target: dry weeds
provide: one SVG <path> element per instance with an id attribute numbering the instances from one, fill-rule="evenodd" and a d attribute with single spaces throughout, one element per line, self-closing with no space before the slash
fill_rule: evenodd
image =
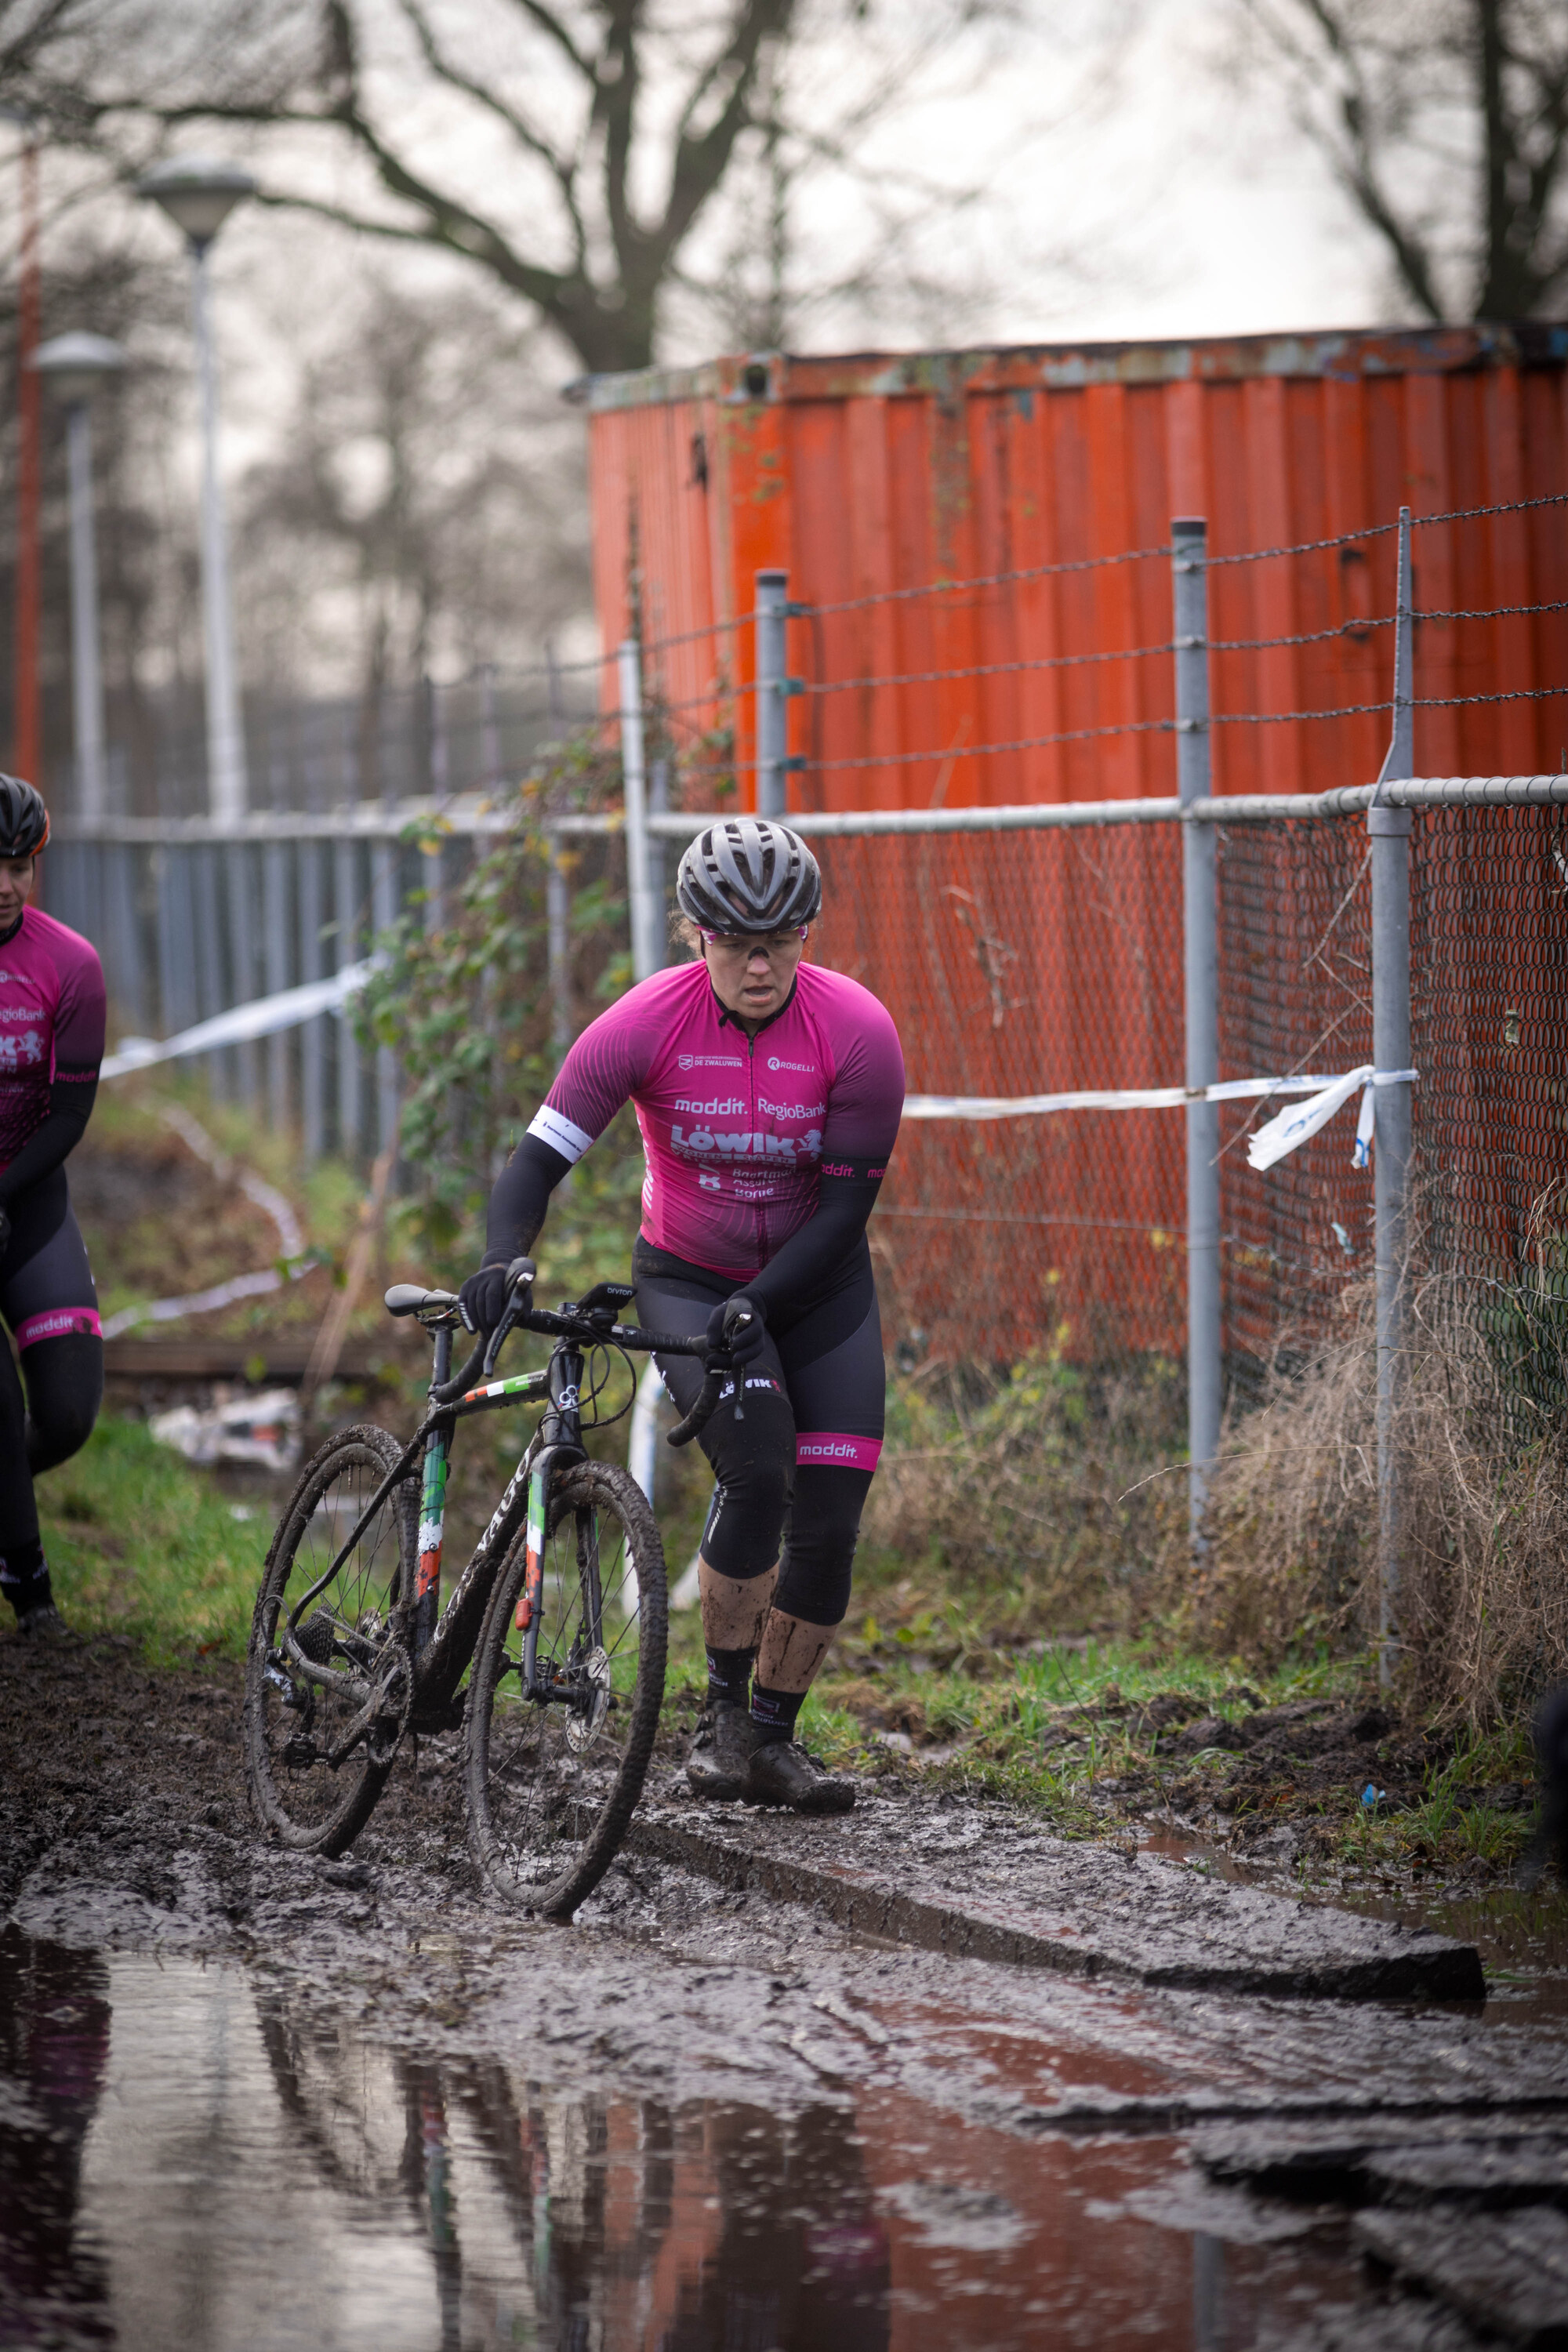
<path id="1" fill-rule="evenodd" d="M 1410 1279 L 1404 1375 L 1394 1424 L 1400 1497 L 1398 1623 L 1401 1683 L 1413 1705 L 1479 1727 L 1517 1709 L 1568 1666 L 1568 1437 L 1563 1383 L 1568 1313 L 1560 1265 L 1528 1263 L 1523 1277 Z M 1345 1294 L 1341 1329 L 1303 1371 L 1278 1379 L 1264 1406 L 1231 1427 L 1213 1490 L 1208 1560 L 1192 1580 L 1187 1607 L 1197 1639 L 1265 1664 L 1313 1639 L 1352 1648 L 1373 1638 L 1379 1617 L 1373 1301 L 1369 1285 Z"/>

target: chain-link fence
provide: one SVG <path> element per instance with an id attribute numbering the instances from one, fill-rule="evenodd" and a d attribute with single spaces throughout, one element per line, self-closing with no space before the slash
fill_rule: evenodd
<path id="1" fill-rule="evenodd" d="M 1419 823 L 1413 845 L 1412 962 L 1413 1042 L 1421 1077 L 1415 1098 L 1415 1263 L 1418 1273 L 1461 1294 L 1475 1344 L 1486 1349 L 1521 1444 L 1531 1444 L 1562 1422 L 1568 1401 L 1568 808 L 1538 806 L 1435 810 Z"/>

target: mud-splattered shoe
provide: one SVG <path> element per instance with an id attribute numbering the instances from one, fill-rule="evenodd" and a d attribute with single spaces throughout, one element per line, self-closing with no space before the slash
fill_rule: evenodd
<path id="1" fill-rule="evenodd" d="M 77 1638 L 53 1601 L 44 1601 L 16 1615 L 16 1633 L 22 1639 L 58 1644 L 73 1643 Z"/>
<path id="2" fill-rule="evenodd" d="M 732 1702 L 721 1699 L 712 1701 L 700 1717 L 687 1766 L 688 1782 L 694 1796 L 714 1801 L 734 1801 L 746 1790 L 757 1735 L 748 1709 Z"/>
<path id="3" fill-rule="evenodd" d="M 759 1806 L 782 1807 L 810 1816 L 843 1814 L 855 1808 L 855 1789 L 848 1780 L 833 1777 L 797 1742 L 773 1739 L 759 1745 L 752 1755 L 750 1774 L 742 1792 L 745 1802 Z"/>

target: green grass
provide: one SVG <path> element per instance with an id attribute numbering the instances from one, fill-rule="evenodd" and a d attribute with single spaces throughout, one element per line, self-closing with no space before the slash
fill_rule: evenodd
<path id="1" fill-rule="evenodd" d="M 80 1454 L 37 1485 L 42 1530 L 57 1595 L 71 1625 L 82 1633 L 130 1634 L 153 1666 L 186 1664 L 195 1655 L 242 1658 L 273 1519 L 266 1502 L 246 1503 L 220 1493 L 212 1480 L 153 1440 L 141 1423 L 105 1417 Z"/>
<path id="2" fill-rule="evenodd" d="M 1199 1655 L 1152 1634 L 1140 1642 L 1088 1637 L 1081 1645 L 1000 1645 L 980 1603 L 931 1602 L 930 1589 L 870 1559 L 863 1592 L 873 1603 L 847 1623 L 802 1716 L 803 1738 L 831 1763 L 1024 1805 L 1067 1835 L 1102 1834 L 1161 1804 L 1163 1785 L 1182 1782 L 1184 1811 L 1198 1793 L 1224 1810 L 1226 1785 L 1239 1759 L 1221 1748 L 1178 1761 L 1158 1759 L 1136 1714 L 1163 1693 L 1178 1693 L 1222 1715 L 1301 1698 L 1352 1699 L 1372 1689 L 1371 1660 L 1312 1653 L 1267 1675 L 1245 1675 L 1241 1661 Z M 39 1505 L 56 1589 L 70 1622 L 82 1632 L 130 1634 L 153 1666 L 186 1665 L 200 1656 L 241 1660 L 274 1512 L 268 1498 L 234 1498 L 132 1422 L 106 1417 L 79 1457 L 38 1482 Z M 1462 1740 L 1447 1760 L 1429 1769 L 1420 1801 L 1400 1811 L 1360 1811 L 1348 1790 L 1327 1811 L 1321 1798 L 1281 1806 L 1273 1820 L 1304 1810 L 1314 1816 L 1319 1858 L 1378 1873 L 1511 1864 L 1533 1828 L 1532 1808 L 1505 1811 L 1470 1801 L 1469 1790 L 1533 1778 L 1527 1728 L 1516 1722 Z M 696 1715 L 707 1680 L 697 1611 L 672 1612 L 666 1720 L 673 1732 Z M 692 1476 L 661 1517 L 672 1583 L 685 1567 L 700 1526 L 701 1481 Z M 469 1473 L 494 1502 L 494 1480 L 510 1466 L 477 1444 Z M 878 1729 L 903 1729 L 914 1742 L 914 1756 L 889 1747 Z M 939 1762 L 915 1761 L 936 1748 L 952 1751 Z"/>

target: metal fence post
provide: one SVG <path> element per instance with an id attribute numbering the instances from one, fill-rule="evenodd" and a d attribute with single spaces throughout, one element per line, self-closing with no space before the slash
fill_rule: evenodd
<path id="1" fill-rule="evenodd" d="M 256 993 L 255 950 L 251 900 L 250 861 L 246 842 L 237 838 L 224 843 L 219 853 L 227 870 L 231 960 L 234 992 L 231 1002 L 237 1006 L 250 1002 Z M 239 1097 L 247 1109 L 256 1108 L 258 1093 L 258 1059 L 256 1042 L 246 1041 L 236 1048 Z"/>
<path id="2" fill-rule="evenodd" d="M 756 810 L 759 816 L 782 818 L 785 812 L 785 778 L 787 763 L 786 679 L 787 658 L 786 632 L 788 574 L 783 570 L 759 570 L 755 575 L 756 726 Z"/>
<path id="3" fill-rule="evenodd" d="M 396 923 L 398 911 L 399 844 L 384 840 L 374 843 L 372 853 L 373 923 L 378 935 L 390 932 Z M 376 1048 L 375 1060 L 377 1150 L 385 1150 L 394 1141 L 397 1125 L 398 1097 L 397 1073 L 393 1049 L 382 1045 Z"/>
<path id="4" fill-rule="evenodd" d="M 354 1024 L 354 1009 L 351 1003 L 338 1014 L 337 1052 L 338 1139 L 340 1150 L 350 1159 L 358 1159 L 363 1148 L 363 1114 L 360 1048 Z M 356 961 L 360 927 L 357 843 L 352 836 L 338 838 L 334 852 L 335 969 L 340 972 Z"/>
<path id="5" fill-rule="evenodd" d="M 1186 1107 L 1188 1252 L 1189 1506 L 1193 1544 L 1202 1545 L 1209 1473 L 1219 1446 L 1223 1393 L 1218 1109 L 1213 1103 L 1191 1102 Z M 1177 518 L 1173 520 L 1173 583 L 1178 794 L 1184 807 L 1210 794 L 1209 695 L 1205 518 Z M 1185 1082 L 1188 1087 L 1208 1087 L 1218 1079 L 1217 945 L 1215 841 L 1214 825 L 1187 819 L 1183 824 Z"/>
<path id="6" fill-rule="evenodd" d="M 223 850 L 216 844 L 193 848 L 188 854 L 193 898 L 198 987 L 198 1018 L 205 1019 L 224 1010 L 228 1000 L 223 974 L 221 893 Z M 230 1098 L 228 1055 L 220 1047 L 204 1056 L 209 1087 L 216 1101 Z"/>
<path id="7" fill-rule="evenodd" d="M 302 1141 L 306 1165 L 314 1165 L 325 1151 L 325 1016 L 303 1024 L 300 1038 L 300 1080 Z M 326 850 L 319 841 L 308 840 L 300 844 L 300 977 L 304 984 L 321 980 L 322 973 L 323 883 Z"/>
<path id="8" fill-rule="evenodd" d="M 1408 1083 L 1377 1088 L 1375 1100 L 1374 1194 L 1377 1382 L 1376 1408 L 1380 1613 L 1380 1678 L 1385 1685 L 1392 1680 L 1398 1653 L 1401 1548 L 1397 1410 L 1402 1378 L 1406 1185 L 1412 1144 L 1412 1100 Z M 1379 795 L 1366 812 L 1371 853 L 1373 1059 L 1378 1071 L 1407 1068 L 1411 1060 L 1410 924 L 1410 841 L 1414 812 L 1381 804 Z M 1402 507 L 1399 520 L 1393 729 L 1378 786 L 1414 776 L 1412 606 L 1410 509 Z"/>
<path id="9" fill-rule="evenodd" d="M 644 737 L 639 646 L 635 637 L 622 642 L 618 655 L 625 818 L 631 940 L 634 978 L 639 982 L 661 967 L 657 916 L 649 877 Z"/>
<path id="10" fill-rule="evenodd" d="M 264 984 L 268 994 L 279 993 L 289 986 L 289 937 L 288 886 L 289 845 L 281 841 L 268 842 L 263 852 Z M 268 1112 L 274 1133 L 286 1131 L 290 1118 L 289 1060 L 292 1042 L 287 1031 L 275 1031 L 267 1040 Z"/>
<path id="11" fill-rule="evenodd" d="M 660 835 L 649 835 L 647 852 L 649 886 L 658 920 L 656 938 L 656 968 L 661 968 L 668 961 L 666 845 Z M 670 761 L 664 755 L 652 761 L 648 774 L 648 799 L 650 813 L 658 817 L 668 813 L 669 805 Z"/>

